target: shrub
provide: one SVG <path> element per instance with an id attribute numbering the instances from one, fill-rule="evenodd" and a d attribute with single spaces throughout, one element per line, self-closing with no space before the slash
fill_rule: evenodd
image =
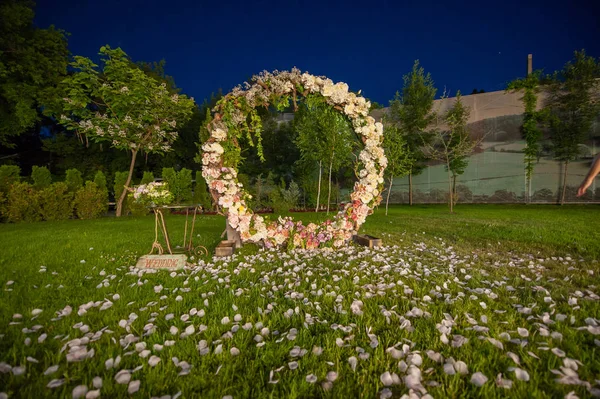
<path id="1" fill-rule="evenodd" d="M 154 181 L 155 179 L 154 175 L 152 172 L 146 171 L 143 174 L 143 176 L 140 183 L 142 185 L 147 184 Z"/>
<path id="2" fill-rule="evenodd" d="M 249 190 L 253 198 L 249 202 L 250 206 L 255 209 L 261 209 L 265 207 L 269 199 L 266 199 L 267 195 L 266 181 L 261 174 L 256 178 L 255 183 Z"/>
<path id="3" fill-rule="evenodd" d="M 212 203 L 210 193 L 209 193 L 207 184 L 200 171 L 197 171 L 196 174 L 195 184 L 193 196 L 193 202 L 202 206 L 204 210 L 212 209 Z"/>
<path id="4" fill-rule="evenodd" d="M 75 195 L 74 204 L 76 215 L 81 219 L 93 219 L 102 216 L 107 210 L 107 203 L 106 192 L 97 186 L 94 182 L 88 181 L 85 186 L 79 189 Z"/>
<path id="5" fill-rule="evenodd" d="M 76 193 L 80 189 L 81 189 L 83 185 L 83 181 L 81 173 L 79 170 L 73 168 L 66 171 L 66 175 L 65 182 L 67 184 L 69 192 Z"/>
<path id="6" fill-rule="evenodd" d="M 149 211 L 148 207 L 144 204 L 139 202 L 136 202 L 133 198 L 133 193 L 128 193 L 127 198 L 128 209 L 134 217 L 135 216 L 143 216 L 147 215 Z"/>
<path id="7" fill-rule="evenodd" d="M 33 166 L 31 175 L 33 182 L 33 186 L 37 189 L 41 190 L 51 185 L 52 183 L 52 179 L 51 174 L 47 167 L 43 166 L 41 167 Z"/>
<path id="8" fill-rule="evenodd" d="M 309 209 L 313 209 L 316 207 L 318 194 L 318 180 L 314 179 L 310 180 L 304 180 L 302 185 L 302 189 L 304 193 L 304 197 L 305 206 Z M 319 207 L 322 208 L 327 206 L 328 180 L 326 179 L 322 179 L 321 184 L 321 189 L 319 201 Z M 334 189 L 332 186 L 332 198 L 334 198 Z"/>
<path id="9" fill-rule="evenodd" d="M 0 220 L 4 220 L 6 213 L 6 203 L 7 199 L 5 194 L 4 193 L 0 191 Z"/>
<path id="10" fill-rule="evenodd" d="M 177 192 L 174 193 L 176 202 L 179 203 L 190 202 L 192 198 L 192 171 L 186 168 L 182 168 L 177 174 Z"/>
<path id="11" fill-rule="evenodd" d="M 456 192 L 458 197 L 458 201 L 462 203 L 467 202 L 472 202 L 473 200 L 473 194 L 471 190 L 468 186 L 460 184 L 456 187 Z"/>
<path id="12" fill-rule="evenodd" d="M 73 213 L 73 193 L 69 192 L 68 187 L 65 182 L 57 182 L 45 188 L 39 192 L 40 209 L 40 213 L 43 219 L 48 221 L 69 219 Z"/>
<path id="13" fill-rule="evenodd" d="M 289 211 L 291 209 L 296 207 L 300 194 L 300 190 L 296 183 L 292 181 L 288 190 L 286 190 L 285 182 L 282 178 L 279 186 L 276 186 L 271 189 L 268 195 L 269 200 L 269 204 L 273 209 L 274 213 L 281 213 Z"/>
<path id="14" fill-rule="evenodd" d="M 174 202 L 178 204 L 185 202 L 189 202 L 192 198 L 192 175 L 191 170 L 184 168 L 177 172 L 172 168 L 163 168 L 162 175 L 163 179 L 168 185 L 170 190 L 174 196 Z"/>
<path id="15" fill-rule="evenodd" d="M 505 189 L 501 189 L 503 190 L 496 190 L 493 195 L 489 198 L 489 202 L 497 202 L 516 203 L 517 201 L 517 197 L 515 193 L 514 192 L 510 192 Z"/>
<path id="16" fill-rule="evenodd" d="M 99 188 L 103 190 L 108 191 L 107 184 L 107 180 L 105 174 L 101 171 L 97 171 L 94 177 L 93 181 L 98 187 Z"/>
<path id="17" fill-rule="evenodd" d="M 174 191 L 176 184 L 177 176 L 177 172 L 173 169 L 175 168 L 163 168 L 162 171 L 162 178 L 168 185 L 170 189 L 170 191 L 174 193 Z"/>
<path id="18" fill-rule="evenodd" d="M 10 190 L 11 185 L 20 181 L 20 173 L 21 171 L 19 167 L 15 165 L 2 165 L 0 168 L 0 192 L 7 194 Z"/>
<path id="19" fill-rule="evenodd" d="M 17 182 L 12 185 L 8 194 L 6 210 L 6 215 L 9 222 L 19 222 L 23 221 L 28 222 L 37 221 L 41 220 L 39 205 L 39 193 L 35 190 L 31 184 L 24 182 Z"/>
<path id="20" fill-rule="evenodd" d="M 548 202 L 556 200 L 556 198 L 552 190 L 547 188 L 545 188 L 535 191 L 531 199 L 533 201 L 541 201 Z"/>
<path id="21" fill-rule="evenodd" d="M 288 190 L 282 189 L 282 195 L 284 200 L 288 203 L 289 207 L 288 209 L 296 208 L 301 194 L 298 184 L 292 180 L 289 185 Z"/>

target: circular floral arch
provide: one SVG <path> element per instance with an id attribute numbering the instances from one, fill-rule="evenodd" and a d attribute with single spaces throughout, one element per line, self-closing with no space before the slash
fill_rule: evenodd
<path id="1" fill-rule="evenodd" d="M 370 104 L 365 98 L 348 91 L 348 85 L 340 82 L 335 84 L 329 79 L 304 73 L 295 68 L 291 71 L 264 72 L 254 77 L 251 84 L 246 83 L 245 87 L 238 86 L 217 103 L 212 120 L 208 124 L 209 138 L 202 146 L 203 175 L 213 197 L 227 217 L 228 224 L 239 233 L 243 242 L 263 242 L 266 247 L 278 246 L 299 247 L 309 249 L 324 246 L 340 247 L 347 243 L 358 230 L 374 207 L 380 204 L 384 170 L 388 164 L 382 146 L 383 126 L 368 115 Z M 258 153 L 262 157 L 260 138 L 261 122 L 255 108 L 259 106 L 274 106 L 282 110 L 292 102 L 296 111 L 298 99 L 310 95 L 322 96 L 325 102 L 349 118 L 355 131 L 361 138 L 364 146 L 359 155 L 356 169 L 357 181 L 351 194 L 351 201 L 331 220 L 318 224 L 311 223 L 304 226 L 301 221 L 295 222 L 288 217 L 268 222 L 261 216 L 253 213 L 246 205 L 246 200 L 251 198 L 237 178 L 237 166 L 240 159 L 239 139 L 244 136 L 249 138 L 252 144 L 252 132 L 258 132 Z"/>

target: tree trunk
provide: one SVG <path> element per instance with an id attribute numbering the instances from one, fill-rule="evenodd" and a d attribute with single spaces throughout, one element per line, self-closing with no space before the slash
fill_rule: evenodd
<path id="1" fill-rule="evenodd" d="M 392 189 L 393 181 L 393 176 L 394 175 L 390 176 L 390 183 L 388 188 L 388 192 L 386 202 L 386 210 L 385 214 L 386 216 L 388 215 L 388 211 L 389 201 Z"/>
<path id="2" fill-rule="evenodd" d="M 315 212 L 318 212 L 319 208 L 320 195 L 321 189 L 321 185 L 322 167 L 322 161 L 319 161 L 319 170 L 318 187 L 318 191 L 316 204 L 316 208 Z"/>
<path id="3" fill-rule="evenodd" d="M 453 213 L 453 207 L 452 188 L 452 177 L 450 169 L 448 164 L 448 174 L 449 192 L 449 199 L 450 213 Z"/>
<path id="4" fill-rule="evenodd" d="M 329 184 L 328 191 L 327 210 L 327 214 L 329 214 L 330 206 L 331 187 L 332 176 L 332 172 L 333 156 L 332 157 L 330 162 L 329 175 L 329 181 L 328 186 Z"/>
<path id="5" fill-rule="evenodd" d="M 409 174 L 409 205 L 413 206 L 413 193 L 412 176 L 412 169 Z"/>
<path id="6" fill-rule="evenodd" d="M 137 154 L 137 150 L 132 150 L 132 155 L 130 167 L 128 176 L 122 192 L 117 202 L 116 211 L 116 217 L 120 217 L 122 215 L 122 211 L 123 203 L 128 193 L 127 189 L 131 182 L 134 168 Z"/>
<path id="7" fill-rule="evenodd" d="M 456 205 L 457 201 L 456 184 L 456 175 L 452 175 L 452 197 L 453 205 Z"/>
<path id="8" fill-rule="evenodd" d="M 563 187 L 561 197 L 560 205 L 564 205 L 565 199 L 566 190 L 567 184 L 567 177 L 568 165 L 569 161 L 568 160 L 564 162 L 566 163 L 565 164 L 563 178 Z"/>

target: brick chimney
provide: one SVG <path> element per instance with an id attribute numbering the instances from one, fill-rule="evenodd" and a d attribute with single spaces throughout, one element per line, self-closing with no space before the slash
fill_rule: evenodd
<path id="1" fill-rule="evenodd" d="M 527 76 L 529 76 L 532 72 L 532 54 L 528 54 L 527 61 Z"/>

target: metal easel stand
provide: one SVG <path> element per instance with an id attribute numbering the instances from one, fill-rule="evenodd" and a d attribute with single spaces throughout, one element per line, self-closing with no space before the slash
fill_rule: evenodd
<path id="1" fill-rule="evenodd" d="M 208 255 L 208 251 L 205 247 L 200 245 L 196 246 L 193 245 L 193 235 L 197 213 L 200 207 L 195 205 L 189 233 L 189 241 L 188 238 L 188 229 L 190 213 L 189 211 L 191 207 L 181 206 L 170 206 L 168 207 L 153 207 L 152 209 L 155 216 L 155 238 L 150 253 L 151 255 L 156 248 L 159 255 L 163 254 L 164 250 L 158 239 L 159 226 L 165 240 L 168 251 L 169 254 L 173 254 L 167 228 L 164 217 L 163 210 L 166 209 L 186 209 L 186 216 L 183 246 L 185 252 L 193 253 L 197 255 L 204 254 Z"/>

